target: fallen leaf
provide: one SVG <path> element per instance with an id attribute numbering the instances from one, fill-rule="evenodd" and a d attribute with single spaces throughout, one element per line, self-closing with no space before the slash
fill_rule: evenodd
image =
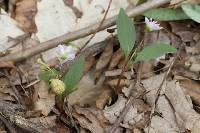
<path id="1" fill-rule="evenodd" d="M 133 80 L 123 79 L 121 79 L 120 82 L 119 87 L 125 86 L 129 86 L 131 83 L 132 81 L 133 83 Z M 114 79 L 106 81 L 106 84 L 112 87 L 116 87 L 118 83 L 118 80 L 120 79 Z"/>
<path id="2" fill-rule="evenodd" d="M 94 23 L 99 22 L 101 21 L 104 15 L 108 5 L 108 1 L 106 0 L 100 0 L 102 1 L 96 0 L 91 0 L 93 1 L 87 0 L 74 0 L 73 2 L 73 6 L 77 8 L 83 15 L 81 16 L 82 17 L 77 19 L 77 23 L 75 27 L 75 30 L 81 29 L 82 28 L 86 28 L 84 27 L 89 26 Z M 129 4 L 128 0 L 119 0 L 117 1 L 113 1 L 111 4 L 110 9 L 108 13 L 106 18 L 109 18 L 118 14 L 120 8 L 124 8 L 125 9 L 127 8 Z M 89 46 L 90 46 L 96 43 L 101 42 L 111 35 L 105 30 L 102 31 L 98 32 L 88 45 Z M 82 46 L 86 43 L 85 42 L 92 36 L 88 36 L 75 41 L 74 42 L 74 43 L 81 47 Z"/>
<path id="3" fill-rule="evenodd" d="M 113 43 L 112 39 L 113 41 L 112 37 L 111 40 L 110 40 L 105 48 L 105 49 L 101 55 L 96 65 L 96 69 L 97 71 L 101 70 L 107 66 L 110 61 L 111 57 L 113 53 Z"/>
<path id="4" fill-rule="evenodd" d="M 40 42 L 44 42 L 50 40 L 54 38 L 62 35 L 69 32 L 73 31 L 76 23 L 76 17 L 72 10 L 64 4 L 63 0 L 51 0 L 51 2 L 48 0 L 43 0 L 41 1 L 37 1 L 37 7 L 38 11 L 35 17 L 35 21 L 38 31 L 36 34 Z M 42 53 L 43 58 L 45 62 L 47 62 L 56 57 L 57 57 L 56 51 L 57 49 L 55 48 L 53 49 L 52 49 Z"/>
<path id="5" fill-rule="evenodd" d="M 193 72 L 198 73 L 200 72 L 200 63 L 199 59 L 200 61 L 200 56 L 198 55 L 193 55 L 195 56 L 190 56 L 189 58 L 185 63 L 185 67 L 189 69 L 188 70 Z"/>
<path id="6" fill-rule="evenodd" d="M 83 71 L 84 74 L 88 72 L 93 66 L 95 62 L 95 57 L 93 56 L 91 57 L 86 58 L 86 61 L 84 67 L 84 73 Z"/>
<path id="7" fill-rule="evenodd" d="M 18 26 L 17 22 L 11 18 L 8 14 L 4 13 L 6 14 L 0 14 L 0 25 L 1 29 L 0 34 L 0 52 L 4 52 L 9 48 L 13 46 L 12 42 L 11 44 L 7 43 L 10 41 L 9 40 L 10 37 L 15 38 L 24 34 L 24 33 Z"/>
<path id="8" fill-rule="evenodd" d="M 123 57 L 124 59 L 124 53 L 123 55 L 122 49 L 118 49 L 117 51 L 113 53 L 110 63 L 108 69 L 111 70 L 118 65 L 118 64 Z"/>
<path id="9" fill-rule="evenodd" d="M 78 122 L 81 126 L 82 127 L 88 130 L 92 133 L 104 133 L 105 131 L 105 130 L 99 122 L 99 120 L 97 118 L 92 112 L 85 108 L 80 108 L 76 107 L 75 109 L 77 113 L 73 113 L 73 115 Z"/>
<path id="10" fill-rule="evenodd" d="M 35 20 L 35 16 L 37 11 L 37 0 L 22 0 L 18 2 L 17 1 L 16 8 L 16 14 L 15 19 L 18 23 L 19 21 L 20 27 L 22 27 L 24 31 L 32 33 L 32 32 L 36 32 L 37 28 L 36 30 Z"/>
<path id="11" fill-rule="evenodd" d="M 13 103 L 16 99 L 15 100 L 16 95 L 15 94 L 13 91 L 13 90 L 10 85 L 9 81 L 5 78 L 0 78 L 0 99 L 2 100 L 9 101 L 13 101 Z"/>
<path id="12" fill-rule="evenodd" d="M 55 104 L 55 94 L 51 93 L 51 91 L 49 91 L 49 86 L 43 81 L 41 81 L 37 84 L 33 86 L 35 87 L 33 88 L 38 89 L 38 98 L 36 102 L 35 100 L 35 105 L 34 110 L 41 110 L 43 115 L 46 116 L 48 115 L 54 106 Z"/>
<path id="13" fill-rule="evenodd" d="M 91 75 L 91 72 L 90 72 L 88 73 L 82 77 L 82 78 L 79 83 L 78 83 L 76 87 L 77 89 L 73 92 L 68 95 L 68 100 L 70 105 L 78 104 L 83 105 L 94 105 L 96 100 L 98 97 L 98 96 L 101 92 L 101 87 L 103 83 L 104 79 L 102 77 L 97 84 L 95 84 L 94 79 Z"/>
<path id="14" fill-rule="evenodd" d="M 191 79 L 180 76 L 175 76 L 174 79 L 178 80 L 180 82 L 180 86 L 183 87 L 185 93 L 189 95 L 195 103 L 196 104 L 199 106 L 200 106 L 200 85 L 197 81 L 191 80 Z"/>
<path id="15" fill-rule="evenodd" d="M 102 92 L 96 101 L 96 107 L 99 109 L 103 109 L 104 107 L 107 103 L 109 99 L 109 98 L 113 97 L 111 95 L 111 90 L 108 86 L 104 86 L 102 89 L 104 90 Z"/>
<path id="16" fill-rule="evenodd" d="M 115 122 L 120 115 L 122 111 L 126 105 L 127 103 L 127 99 L 125 98 L 121 95 L 119 95 L 117 101 L 112 105 L 108 107 L 105 107 L 105 109 L 103 111 L 105 117 L 111 124 L 115 123 Z M 126 128 L 130 128 L 130 125 L 133 125 L 142 119 L 142 114 L 143 116 L 142 112 L 140 115 L 137 111 L 137 108 L 133 107 L 135 106 L 130 106 L 130 107 L 127 113 L 123 119 L 123 123 L 122 121 L 121 126 L 125 127 Z"/>
<path id="17" fill-rule="evenodd" d="M 0 68 L 14 68 L 15 66 L 15 62 L 11 61 L 7 61 L 9 62 L 1 62 L 0 64 Z"/>

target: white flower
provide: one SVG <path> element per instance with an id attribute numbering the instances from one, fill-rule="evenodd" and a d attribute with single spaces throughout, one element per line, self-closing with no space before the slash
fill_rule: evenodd
<path id="1" fill-rule="evenodd" d="M 57 51 L 58 57 L 61 62 L 64 62 L 69 60 L 73 60 L 75 58 L 76 54 L 76 53 L 78 49 L 74 46 L 69 45 L 69 46 L 62 45 L 58 45 Z"/>
<path id="2" fill-rule="evenodd" d="M 164 27 L 159 26 L 161 25 L 156 22 L 158 21 L 153 21 L 151 17 L 149 20 L 146 16 L 145 18 L 145 22 L 147 27 L 149 31 L 153 31 L 162 29 Z"/>

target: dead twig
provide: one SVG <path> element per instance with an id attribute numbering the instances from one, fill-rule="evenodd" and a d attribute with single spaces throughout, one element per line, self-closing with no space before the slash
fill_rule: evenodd
<path id="1" fill-rule="evenodd" d="M 78 127 L 72 115 L 72 109 L 71 104 L 70 106 L 67 98 L 67 96 L 64 100 L 64 104 L 63 107 L 65 111 L 66 115 L 68 115 L 70 118 L 72 126 L 76 129 L 77 133 L 79 133 L 80 132 Z"/>
<path id="2" fill-rule="evenodd" d="M 95 33 L 97 28 L 99 27 L 99 23 L 96 23 L 91 26 L 72 32 L 68 33 L 56 38 L 43 43 L 38 44 L 37 46 L 33 46 L 32 48 L 24 49 L 26 50 L 15 52 L 17 53 L 10 54 L 4 57 L 0 58 L 0 62 L 7 61 L 21 61 L 33 56 L 39 53 L 43 52 L 47 50 L 55 47 L 59 44 L 65 42 L 70 42 L 89 35 Z M 152 0 L 154 1 L 149 1 L 132 9 L 127 12 L 128 16 L 133 17 L 134 17 L 143 13 L 151 9 L 161 6 L 161 5 L 169 3 L 172 0 Z M 101 27 L 98 31 L 103 30 L 114 25 L 115 25 L 117 16 L 114 16 L 114 17 L 106 19 L 103 23 Z"/>
<path id="3" fill-rule="evenodd" d="M 150 116 L 150 120 L 148 129 L 148 133 L 149 133 L 151 125 L 151 120 L 153 116 L 154 112 L 155 114 L 155 108 L 156 110 L 157 103 L 159 99 L 162 88 L 162 87 L 168 76 L 171 71 L 172 67 L 173 67 L 175 62 L 179 56 L 181 51 L 184 47 L 185 45 L 180 36 L 176 35 L 175 33 L 171 32 L 166 29 L 163 30 L 166 31 L 166 32 L 171 34 L 177 37 L 181 40 L 182 44 L 181 46 L 180 44 L 180 48 L 174 58 L 170 64 L 168 69 L 164 76 L 162 81 L 156 93 L 156 97 L 155 95 L 156 98 L 154 103 L 152 109 Z"/>
<path id="4" fill-rule="evenodd" d="M 82 46 L 77 54 L 84 49 L 95 36 L 96 34 L 100 29 L 102 25 L 105 20 L 111 5 L 112 1 L 113 0 L 109 0 L 109 3 L 105 13 L 102 20 L 101 21 L 98 27 L 94 33 L 92 35 L 84 45 Z"/>
<path id="5" fill-rule="evenodd" d="M 13 126 L 12 127 L 12 123 L 6 119 L 4 115 L 0 112 L 0 119 L 6 126 L 10 133 L 17 133 Z"/>
<path id="6" fill-rule="evenodd" d="M 117 128 L 123 120 L 126 115 L 128 112 L 131 106 L 135 100 L 143 96 L 144 94 L 145 93 L 141 93 L 139 87 L 140 89 L 141 74 L 141 70 L 142 66 L 141 68 L 142 63 L 140 63 L 138 67 L 138 69 L 136 83 L 131 85 L 131 93 L 127 103 L 125 107 L 121 113 L 119 117 L 111 128 L 108 132 L 109 133 L 114 133 Z M 133 91 L 134 90 L 138 90 L 138 93 L 134 94 Z"/>

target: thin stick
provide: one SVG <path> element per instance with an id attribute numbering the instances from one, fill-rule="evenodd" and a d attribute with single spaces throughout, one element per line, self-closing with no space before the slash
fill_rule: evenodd
<path id="1" fill-rule="evenodd" d="M 116 88 L 118 88 L 123 74 L 125 71 L 127 67 L 127 64 L 128 66 L 130 62 L 136 54 L 138 50 L 138 48 L 139 50 L 143 42 L 143 40 L 142 40 L 137 47 L 132 49 L 130 54 L 129 54 L 128 58 L 125 62 L 122 68 L 122 70 L 119 77 Z"/>
<path id="2" fill-rule="evenodd" d="M 155 111 L 157 104 L 157 103 L 159 99 L 162 88 L 163 85 L 167 78 L 167 77 L 171 71 L 172 67 L 173 67 L 175 62 L 179 56 L 182 49 L 184 48 L 185 44 L 181 38 L 181 37 L 172 32 L 171 32 L 166 29 L 163 30 L 166 31 L 166 32 L 171 34 L 177 37 L 181 40 L 182 44 L 180 47 L 180 50 L 179 48 L 178 52 L 170 64 L 170 65 L 167 71 L 164 76 L 162 81 L 156 93 L 156 97 L 155 101 L 153 105 L 153 108 L 150 115 L 150 120 L 148 129 L 148 133 L 150 132 L 151 122 L 151 120 Z"/>
<path id="3" fill-rule="evenodd" d="M 43 43 L 41 43 L 31 48 L 25 49 L 26 50 L 15 52 L 17 53 L 10 54 L 7 56 L 0 58 L 0 62 L 7 61 L 21 61 L 40 53 L 55 47 L 59 44 L 65 42 L 70 42 L 87 36 L 96 32 L 97 27 L 98 29 L 99 23 L 96 23 L 92 25 L 82 29 L 72 32 L 68 33 L 56 38 Z M 127 12 L 128 16 L 133 17 L 134 17 L 143 13 L 149 10 L 160 6 L 166 4 L 170 2 L 172 0 L 152 0 L 138 6 L 132 9 Z M 99 30 L 103 30 L 114 25 L 115 25 L 117 16 L 114 16 L 114 17 L 106 19 Z"/>
<path id="4" fill-rule="evenodd" d="M 0 112 L 0 119 L 6 126 L 10 133 L 17 133 L 14 127 L 13 127 L 11 122 L 6 119 L 2 112 Z"/>
<path id="5" fill-rule="evenodd" d="M 112 0 L 109 0 L 109 3 L 105 13 L 102 20 L 101 21 L 98 28 L 96 30 L 88 40 L 80 49 L 78 53 L 77 54 L 81 53 L 79 52 L 82 51 L 84 49 L 95 36 L 97 32 L 102 28 L 100 27 L 104 24 L 103 23 L 105 20 L 109 10 L 112 2 Z"/>
<path id="6" fill-rule="evenodd" d="M 142 66 L 141 62 L 138 67 L 139 70 L 138 70 L 136 82 L 135 84 L 132 84 L 130 88 L 131 88 L 131 93 L 127 103 L 125 107 L 122 112 L 121 112 L 119 117 L 111 128 L 108 132 L 109 133 L 114 133 L 117 128 L 123 120 L 126 115 L 128 112 L 133 102 L 140 97 L 141 97 L 141 94 L 139 93 L 135 95 L 133 94 L 133 90 L 139 87 L 140 86 L 141 76 L 141 64 Z"/>

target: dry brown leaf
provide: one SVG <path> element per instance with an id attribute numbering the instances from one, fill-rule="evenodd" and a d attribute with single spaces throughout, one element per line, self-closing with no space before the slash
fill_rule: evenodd
<path id="1" fill-rule="evenodd" d="M 184 94 L 184 93 L 180 85 L 176 80 L 171 80 L 173 81 L 165 81 L 162 87 L 161 92 L 159 98 L 157 102 L 156 109 L 162 116 L 156 115 L 151 119 L 150 132 L 148 133 L 159 133 L 161 132 L 166 133 L 171 132 L 169 133 L 182 132 L 189 130 L 193 133 L 198 133 L 196 132 L 197 130 L 195 129 L 199 129 L 200 125 L 199 118 L 200 120 L 200 116 L 193 108 L 193 106 L 190 97 Z M 149 105 L 154 105 L 155 101 L 157 95 L 156 94 L 159 87 L 162 82 L 164 75 L 165 74 L 161 74 L 159 75 L 158 75 L 142 81 L 144 88 L 150 92 L 146 94 L 147 100 L 147 102 L 151 104 Z M 148 129 L 148 128 L 144 129 L 147 133 Z"/>
<path id="2" fill-rule="evenodd" d="M 144 62 L 143 62 L 141 70 L 141 78 L 146 78 L 150 77 L 154 75 L 153 70 L 153 62 L 149 61 L 148 62 L 146 61 Z"/>
<path id="3" fill-rule="evenodd" d="M 99 70 L 97 71 L 101 70 L 107 66 L 110 60 L 113 53 L 113 42 L 111 37 L 111 40 L 110 40 L 105 48 L 105 49 L 101 55 L 96 65 L 96 70 Z"/>
<path id="4" fill-rule="evenodd" d="M 129 86 L 131 83 L 132 81 L 133 83 L 133 80 L 123 79 L 121 79 L 120 82 L 119 87 L 125 86 Z M 120 79 L 112 79 L 114 80 L 110 80 L 106 82 L 106 84 L 112 87 L 116 87 L 118 83 L 118 80 Z"/>
<path id="5" fill-rule="evenodd" d="M 111 70 L 115 67 L 117 66 L 120 61 L 124 56 L 123 51 L 122 53 L 122 49 L 118 49 L 115 53 L 114 51 L 114 55 L 113 53 L 109 66 L 109 68 L 107 69 Z"/>
<path id="6" fill-rule="evenodd" d="M 91 69 L 95 62 L 95 57 L 93 56 L 91 57 L 90 55 L 90 57 L 86 59 L 86 62 L 84 66 L 84 73 L 86 73 Z"/>
<path id="7" fill-rule="evenodd" d="M 124 60 L 120 60 L 120 61 L 117 66 L 118 66 L 119 69 L 123 69 L 124 65 L 126 61 Z"/>
<path id="8" fill-rule="evenodd" d="M 190 42 L 194 41 L 194 37 L 197 33 L 190 27 L 192 27 L 192 23 L 189 21 L 186 21 L 182 22 L 169 22 L 170 25 L 173 33 L 177 34 L 181 39 L 182 41 L 186 42 Z"/>
<path id="9" fill-rule="evenodd" d="M 103 91 L 96 101 L 96 107 L 100 109 L 103 109 L 106 104 L 108 100 L 111 96 L 111 90 L 108 86 L 104 86 L 103 89 Z"/>
<path id="10" fill-rule="evenodd" d="M 5 78 L 0 78 L 0 100 L 4 100 L 8 101 L 6 100 L 11 101 L 15 101 L 16 99 L 15 98 L 16 96 L 11 87 L 8 80 Z"/>
<path id="11" fill-rule="evenodd" d="M 37 11 L 37 1 L 35 0 L 22 0 L 16 4 L 16 14 L 15 18 L 16 20 L 20 25 L 23 29 L 24 30 L 27 32 L 36 32 L 35 17 L 35 15 Z"/>
<path id="12" fill-rule="evenodd" d="M 189 57 L 189 59 L 185 62 L 185 66 L 189 69 L 188 70 L 199 74 L 200 70 L 200 56 L 198 55 L 194 56 Z"/>
<path id="13" fill-rule="evenodd" d="M 194 100 L 195 103 L 200 106 L 200 84 L 197 82 L 188 78 L 187 78 L 180 76 L 175 76 L 174 78 L 180 82 L 180 86 L 183 87 L 187 95 L 188 93 L 189 97 L 190 95 L 193 101 Z"/>
<path id="14" fill-rule="evenodd" d="M 0 64 L 0 68 L 14 68 L 15 66 L 15 62 L 11 61 L 7 61 L 9 62 L 1 62 Z"/>
<path id="15" fill-rule="evenodd" d="M 76 104 L 83 105 L 94 105 L 98 96 L 101 92 L 102 88 L 101 90 L 102 83 L 103 85 L 104 79 L 102 78 L 101 77 L 97 84 L 95 84 L 94 79 L 91 75 L 90 71 L 89 73 L 88 73 L 82 77 L 82 78 L 76 87 L 78 89 L 71 93 L 70 93 L 68 97 L 68 101 L 70 105 Z"/>
<path id="16" fill-rule="evenodd" d="M 19 85 L 22 81 L 22 83 L 27 83 L 27 82 L 35 80 L 38 75 L 40 70 L 38 64 L 37 64 L 30 59 L 29 61 L 22 63 L 18 65 L 18 69 L 12 69 L 10 72 L 13 78 L 13 81 L 15 85 Z"/>
<path id="17" fill-rule="evenodd" d="M 55 104 L 55 94 L 51 93 L 49 90 L 49 86 L 44 81 L 40 81 L 38 84 L 34 85 L 34 88 L 39 90 L 34 92 L 37 92 L 38 94 L 37 93 L 38 97 L 37 102 L 36 100 L 34 104 L 36 105 L 35 106 L 34 109 L 37 110 L 41 110 L 43 115 L 46 116 L 48 115 L 54 106 Z"/>
<path id="18" fill-rule="evenodd" d="M 167 84 L 165 93 L 170 100 L 171 103 L 176 113 L 177 113 L 184 123 L 185 128 L 191 131 L 191 133 L 198 133 L 200 128 L 200 115 L 193 109 L 192 104 L 190 98 L 185 95 L 181 87 L 180 86 L 179 82 L 173 81 L 171 81 Z"/>
<path id="19" fill-rule="evenodd" d="M 122 71 L 122 69 L 113 69 L 115 70 L 106 71 L 105 74 L 106 77 L 115 77 L 121 75 Z M 130 79 L 134 76 L 134 72 L 128 71 L 127 72 L 123 72 L 123 74 L 122 74 L 125 78 Z"/>
<path id="20" fill-rule="evenodd" d="M 93 133 L 105 133 L 105 129 L 104 129 L 95 115 L 96 114 L 94 114 L 89 110 L 85 108 L 76 107 L 75 109 L 77 113 L 73 113 L 73 115 L 77 121 L 78 121 L 81 126 L 82 127 L 88 130 Z"/>

